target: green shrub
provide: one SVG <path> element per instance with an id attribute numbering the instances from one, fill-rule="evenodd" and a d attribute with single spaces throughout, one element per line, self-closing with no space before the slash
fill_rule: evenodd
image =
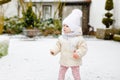
<path id="1" fill-rule="evenodd" d="M 6 18 L 5 17 L 4 26 L 4 32 L 3 30 L 4 33 L 13 34 L 18 34 L 22 32 L 24 26 L 23 23 L 20 18 L 19 18 L 15 16 L 14 17 Z"/>
<path id="2" fill-rule="evenodd" d="M 113 9 L 113 0 L 106 0 L 105 6 L 105 10 L 107 10 L 107 13 L 105 13 L 105 17 L 102 19 L 102 23 L 107 27 L 105 28 L 108 28 L 112 25 L 114 20 L 111 18 L 113 15 L 113 14 L 109 12 Z"/>
<path id="3" fill-rule="evenodd" d="M 2 41 L 0 41 L 0 58 L 7 55 L 8 54 L 8 50 L 9 42 L 6 40 Z"/>
<path id="4" fill-rule="evenodd" d="M 108 10 L 109 11 L 113 9 L 113 0 L 106 0 L 105 6 L 105 10 Z"/>
<path id="5" fill-rule="evenodd" d="M 36 18 L 38 17 L 37 16 L 34 12 L 32 8 L 32 5 L 28 5 L 26 12 L 23 12 L 23 20 L 24 24 L 23 22 L 25 28 L 31 28 L 38 27 L 38 24 L 40 20 Z"/>
<path id="6" fill-rule="evenodd" d="M 61 34 L 61 30 L 62 26 L 61 24 L 61 20 L 57 19 L 53 19 L 52 18 L 42 21 L 41 22 L 41 27 L 39 27 L 40 30 L 42 35 L 46 36 L 51 35 L 55 36 Z"/>

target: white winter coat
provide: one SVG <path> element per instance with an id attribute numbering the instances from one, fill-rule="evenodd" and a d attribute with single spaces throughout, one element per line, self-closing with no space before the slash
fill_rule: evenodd
<path id="1" fill-rule="evenodd" d="M 52 50 L 54 51 L 54 55 L 58 54 L 60 51 L 61 56 L 60 57 L 60 64 L 65 66 L 69 66 L 67 67 L 72 66 L 79 66 L 82 62 L 82 57 L 86 54 L 87 50 L 87 45 L 83 37 L 81 36 L 70 37 L 66 39 L 67 38 L 63 38 L 63 36 L 60 36 L 58 39 L 58 40 L 55 46 Z M 80 58 L 78 59 L 73 58 L 73 54 L 75 50 L 76 51 Z"/>

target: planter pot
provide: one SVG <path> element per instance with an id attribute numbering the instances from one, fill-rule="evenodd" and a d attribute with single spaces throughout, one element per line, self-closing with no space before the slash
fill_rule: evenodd
<path id="1" fill-rule="evenodd" d="M 107 40 L 112 39 L 113 35 L 113 30 L 109 28 L 103 29 L 105 28 L 98 28 L 96 32 L 96 38 L 101 39 L 106 39 Z"/>
<path id="2" fill-rule="evenodd" d="M 39 30 L 35 28 L 33 29 L 25 29 L 23 30 L 23 34 L 27 37 L 32 38 L 38 36 Z"/>
<path id="3" fill-rule="evenodd" d="M 105 29 L 101 28 L 97 28 L 96 33 L 96 38 L 100 39 L 104 39 L 105 35 Z"/>
<path id="4" fill-rule="evenodd" d="M 113 39 L 113 40 L 118 41 L 120 41 L 120 35 L 116 34 L 114 34 Z"/>

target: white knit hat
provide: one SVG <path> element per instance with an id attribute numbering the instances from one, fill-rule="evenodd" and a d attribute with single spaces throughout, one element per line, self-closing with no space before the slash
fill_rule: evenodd
<path id="1" fill-rule="evenodd" d="M 75 10 L 71 10 L 73 11 L 63 20 L 62 25 L 65 24 L 69 26 L 71 30 L 72 31 L 76 33 L 78 33 L 79 32 L 82 36 L 81 23 L 82 11 L 79 9 L 73 9 Z"/>

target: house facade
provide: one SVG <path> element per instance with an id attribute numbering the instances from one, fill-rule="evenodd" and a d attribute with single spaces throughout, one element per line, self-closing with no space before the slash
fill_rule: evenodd
<path id="1" fill-rule="evenodd" d="M 105 28 L 105 27 L 102 23 L 102 21 L 101 23 L 103 17 L 104 17 L 105 12 L 106 12 L 104 8 L 105 6 L 105 0 L 32 0 L 33 4 L 33 8 L 34 12 L 38 15 L 38 17 L 45 19 L 52 18 L 57 18 L 64 19 L 74 8 L 78 8 L 82 10 L 83 12 L 82 23 L 82 27 L 81 25 L 84 34 L 87 34 L 89 29 L 89 25 L 90 26 L 94 27 L 94 30 L 96 30 L 96 28 Z M 16 15 L 20 17 L 22 16 L 22 11 L 21 11 L 22 9 L 20 5 L 18 4 L 17 0 L 12 0 L 11 2 L 6 5 L 7 7 L 8 5 L 7 9 L 6 7 L 4 8 L 8 10 L 6 10 L 5 15 L 6 16 L 10 17 L 11 16 Z M 114 21 L 115 19 L 113 26 L 113 27 L 118 28 L 120 28 L 120 7 L 119 3 L 120 5 L 120 0 L 113 0 L 114 2 L 114 9 L 112 10 Z M 24 0 L 25 3 L 27 3 L 30 1 L 28 0 Z M 12 11 L 13 10 L 15 11 Z"/>
<path id="2" fill-rule="evenodd" d="M 43 1 L 37 0 L 32 0 L 32 3 L 34 11 L 38 16 L 38 17 L 43 19 L 56 18 L 64 19 L 73 9 L 77 8 L 82 10 L 83 14 L 83 16 L 81 20 L 82 25 L 81 25 L 83 32 L 83 34 L 88 34 L 88 30 L 89 26 L 88 28 L 89 18 L 89 13 L 90 5 L 91 1 L 89 0 L 73 0 L 75 1 L 71 0 L 41 0 Z M 29 0 L 24 0 L 24 1 L 26 4 L 30 2 Z M 18 11 L 21 11 L 20 8 L 21 8 L 19 4 L 18 6 Z M 18 15 L 22 14 L 19 12 Z"/>

